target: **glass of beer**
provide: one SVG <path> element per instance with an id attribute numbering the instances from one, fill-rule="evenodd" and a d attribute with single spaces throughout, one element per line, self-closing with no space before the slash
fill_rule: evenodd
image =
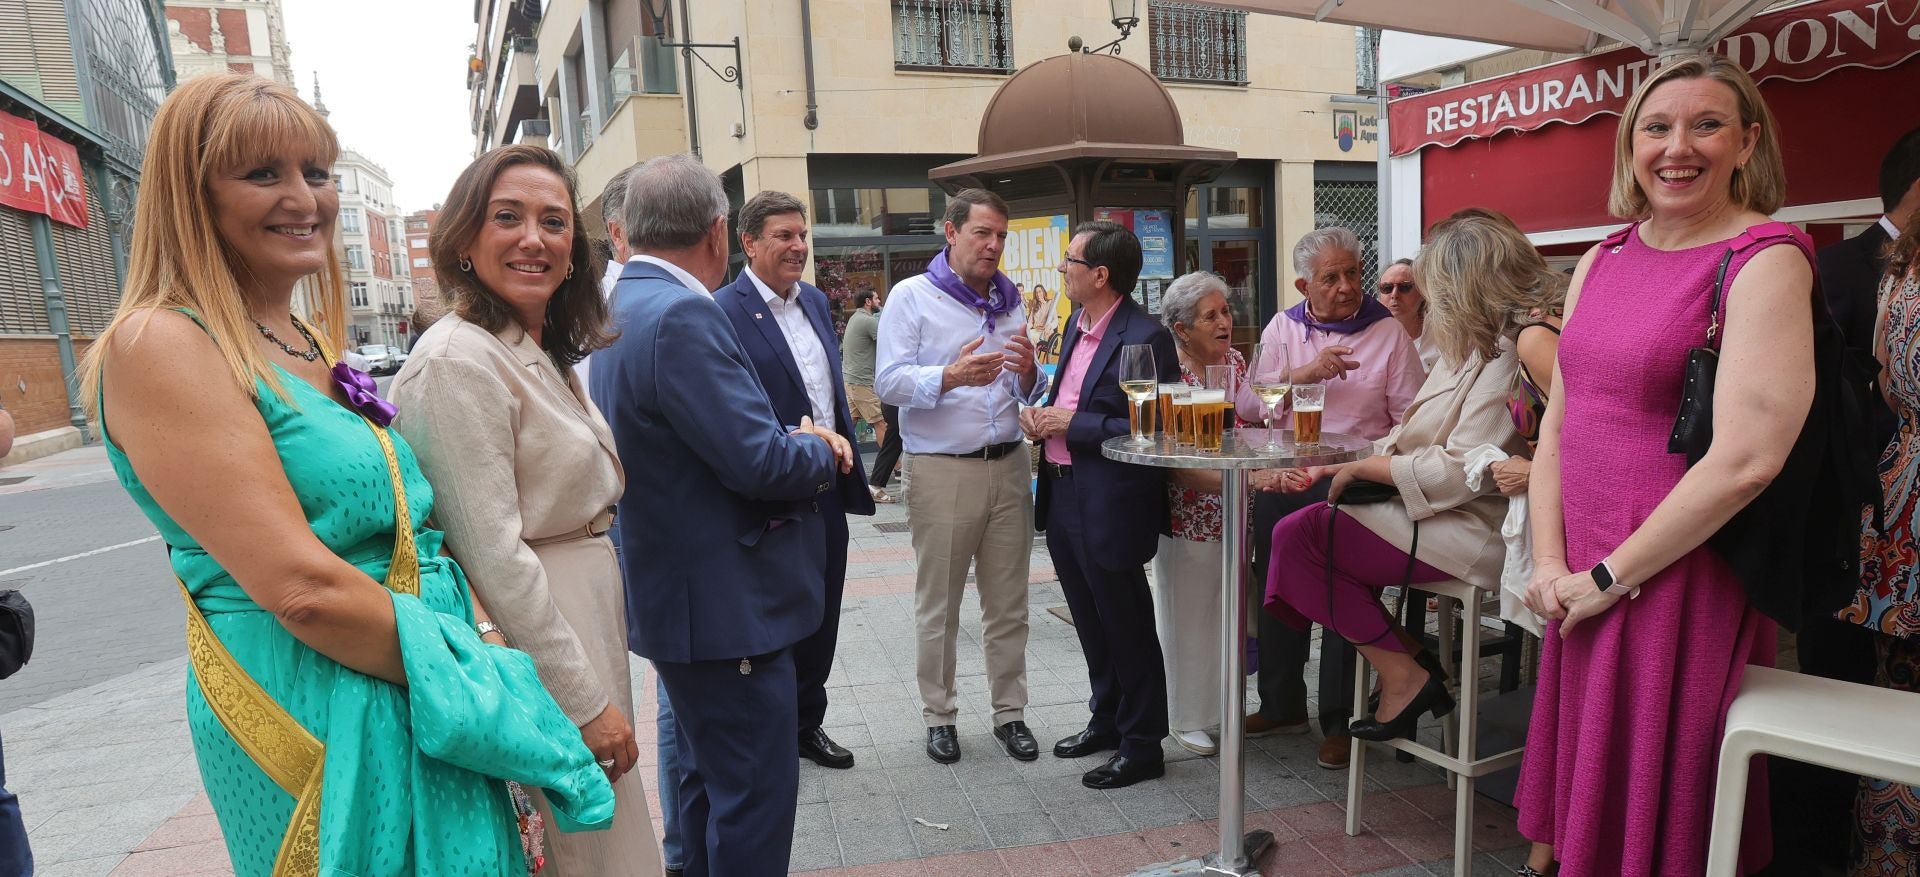
<path id="1" fill-rule="evenodd" d="M 1172 424 L 1176 446 L 1190 448 L 1195 446 L 1195 422 L 1193 403 L 1193 395 L 1197 389 L 1185 384 L 1179 384 L 1171 395 Z"/>
<path id="2" fill-rule="evenodd" d="M 1156 426 L 1161 433 L 1169 438 L 1173 438 L 1176 433 L 1173 419 L 1172 400 L 1175 392 L 1184 392 L 1188 386 L 1183 383 L 1163 383 L 1158 385 L 1155 421 Z"/>
<path id="3" fill-rule="evenodd" d="M 1195 419 L 1195 446 L 1201 454 L 1216 454 L 1221 450 L 1225 416 L 1232 409 L 1225 389 L 1194 389 L 1190 408 Z"/>
<path id="4" fill-rule="evenodd" d="M 1156 366 L 1151 346 L 1146 344 L 1132 344 L 1121 347 L 1120 375 L 1119 384 L 1130 400 L 1131 446 L 1144 447 L 1153 445 L 1152 409 L 1145 404 L 1152 401 L 1158 387 Z"/>
<path id="5" fill-rule="evenodd" d="M 1316 445 L 1320 442 L 1322 415 L 1325 405 L 1326 387 L 1324 383 L 1298 384 L 1292 387 L 1295 437 L 1296 443 L 1302 445 Z"/>
<path id="6" fill-rule="evenodd" d="M 1282 450 L 1275 438 L 1273 427 L 1274 417 L 1291 390 L 1289 349 L 1284 343 L 1261 342 L 1255 345 L 1249 375 L 1251 388 L 1264 404 L 1267 441 L 1263 451 L 1270 454 L 1279 454 Z"/>

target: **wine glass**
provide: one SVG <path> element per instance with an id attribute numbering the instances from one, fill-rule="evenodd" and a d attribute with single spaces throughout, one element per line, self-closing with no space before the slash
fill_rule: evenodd
<path id="1" fill-rule="evenodd" d="M 1146 447 L 1153 445 L 1150 425 L 1143 424 L 1143 406 L 1154 398 L 1158 385 L 1158 375 L 1151 345 L 1144 344 L 1123 345 L 1120 352 L 1120 385 L 1130 401 L 1131 446 Z"/>
<path id="2" fill-rule="evenodd" d="M 1273 420 L 1279 406 L 1286 398 L 1291 388 L 1289 347 L 1283 343 L 1261 342 L 1255 345 L 1249 377 L 1250 386 L 1266 407 L 1267 443 L 1262 451 L 1269 454 L 1279 454 L 1282 450 L 1274 437 Z"/>

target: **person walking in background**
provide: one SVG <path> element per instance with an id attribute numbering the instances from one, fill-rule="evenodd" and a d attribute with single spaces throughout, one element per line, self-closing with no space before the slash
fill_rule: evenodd
<path id="1" fill-rule="evenodd" d="M 1764 492 L 1784 467 L 1815 399 L 1812 250 L 1799 230 L 1767 220 L 1784 200 L 1785 182 L 1775 122 L 1753 81 L 1738 64 L 1717 55 L 1676 57 L 1637 88 L 1619 124 L 1609 205 L 1614 216 L 1637 220 L 1584 255 L 1571 282 L 1555 392 L 1548 403 L 1529 482 L 1535 568 L 1526 603 L 1548 621 L 1517 798 L 1522 835 L 1553 847 L 1561 877 L 1699 874 L 1705 866 L 1721 731 L 1747 665 L 1774 663 L 1776 625 L 1752 606 L 1747 586 L 1708 539 Z M 1719 349 L 1710 445 L 1696 463 L 1668 449 L 1687 376 L 1688 351 L 1714 339 Z M 1740 872 L 1751 873 L 1771 857 L 1765 781 L 1757 775 L 1746 800 Z M 1725 271 L 1718 312 L 1709 300 Z"/>
<path id="2" fill-rule="evenodd" d="M 762 191 L 743 204 L 738 219 L 740 242 L 748 261 L 733 285 L 715 294 L 781 423 L 790 425 L 809 415 L 820 429 L 839 432 L 851 449 L 857 443 L 840 366 L 841 353 L 825 294 L 800 279 L 809 262 L 808 224 L 804 203 L 786 192 Z M 818 495 L 814 504 L 824 525 L 824 612 L 820 626 L 792 647 L 797 685 L 799 754 L 826 768 L 853 768 L 855 755 L 834 741 L 822 728 L 828 704 L 825 684 L 831 670 L 838 636 L 849 543 L 847 514 L 872 516 L 875 507 L 855 449 L 851 471 L 839 475 L 835 489 Z"/>
<path id="3" fill-rule="evenodd" d="M 617 559 L 606 536 L 625 481 L 607 424 L 568 365 L 612 340 L 593 255 L 565 162 L 542 146 L 512 145 L 485 152 L 458 177 L 447 197 L 430 246 L 440 287 L 449 296 L 451 311 L 430 329 L 391 385 L 397 429 L 415 449 L 434 494 L 448 552 L 467 570 L 469 584 L 509 643 L 532 656 L 545 688 L 568 714 L 614 784 L 617 801 L 614 828 L 603 833 L 546 833 L 544 875 L 657 875 L 663 872 L 636 760 L 631 676 L 626 645 L 626 603 Z M 533 803 L 546 815 L 551 807 L 536 790 Z"/>
<path id="4" fill-rule="evenodd" d="M 1101 452 L 1102 441 L 1130 433 L 1129 403 L 1119 384 L 1124 346 L 1147 345 L 1153 350 L 1157 383 L 1173 382 L 1180 372 L 1171 335 L 1131 299 L 1144 258 L 1135 234 L 1115 222 L 1095 221 L 1079 225 L 1059 268 L 1067 297 L 1076 305 L 1064 341 L 1061 370 L 1043 407 L 1023 410 L 1021 421 L 1029 438 L 1044 444 L 1035 499 L 1036 527 L 1043 531 L 1086 659 L 1091 687 L 1090 719 L 1085 729 L 1056 743 L 1056 757 L 1077 758 L 1112 749 L 1119 751 L 1104 764 L 1085 773 L 1081 782 L 1091 789 L 1114 789 L 1165 775 L 1161 741 L 1168 732 L 1166 675 L 1154 624 L 1154 604 L 1144 569 L 1168 525 L 1164 473 L 1157 469 L 1109 460 Z"/>
<path id="5" fill-rule="evenodd" d="M 1293 249 L 1294 284 L 1305 300 L 1274 317 L 1260 336 L 1264 350 L 1287 349 L 1293 385 L 1326 384 L 1323 430 L 1378 441 L 1395 428 L 1426 377 L 1415 343 L 1382 303 L 1362 291 L 1360 243 L 1350 229 L 1331 227 L 1307 233 Z M 1305 732 L 1309 728 L 1304 670 L 1310 656 L 1311 635 L 1261 612 L 1258 627 L 1260 709 L 1245 720 L 1249 737 Z M 1353 649 L 1338 637 L 1323 636 L 1318 685 L 1319 724 L 1325 736 L 1316 761 L 1325 769 L 1345 768 L 1351 752 L 1345 729 L 1353 711 L 1351 701 L 1356 660 Z M 1286 515 L 1326 499 L 1327 483 L 1310 483 L 1304 492 L 1278 492 L 1281 485 L 1303 483 L 1297 471 L 1268 481 L 1266 490 L 1256 493 L 1253 533 L 1266 534 Z M 1264 582 L 1270 574 L 1270 539 L 1253 539 L 1254 580 Z M 1254 364 L 1265 372 L 1269 362 Z M 1285 417 L 1285 405 L 1274 417 Z"/>
<path id="6" fill-rule="evenodd" d="M 1412 271 L 1413 259 L 1402 258 L 1395 261 L 1382 271 L 1377 287 L 1377 298 L 1411 338 L 1418 353 L 1424 371 L 1431 372 L 1435 367 L 1440 355 L 1433 338 L 1424 332 L 1428 305 Z"/>
<path id="7" fill-rule="evenodd" d="M 869 481 L 869 496 L 875 503 L 891 503 L 897 501 L 884 489 L 901 454 L 901 439 L 893 424 L 896 416 L 887 415 L 883 404 L 874 391 L 875 356 L 877 349 L 880 306 L 877 295 L 872 289 L 862 289 L 852 296 L 853 311 L 848 320 L 842 348 L 842 368 L 845 378 L 845 394 L 854 416 L 867 422 L 874 430 L 878 449 Z"/>
<path id="8" fill-rule="evenodd" d="M 291 313 L 294 286 L 310 276 L 321 302 L 345 301 L 333 241 L 339 200 L 330 173 L 339 145 L 323 118 L 285 86 L 253 75 L 209 73 L 181 85 L 159 108 L 147 150 L 126 291 L 115 319 L 89 350 L 82 383 L 120 482 L 160 532 L 187 600 L 193 679 L 186 692 L 188 724 L 205 787 L 236 873 L 526 875 L 527 865 L 503 778 L 544 790 L 560 831 L 606 827 L 614 817 L 614 792 L 577 728 L 546 691 L 525 654 L 484 643 L 474 625 L 488 621 L 472 600 L 460 565 L 441 552 L 442 535 L 424 524 L 437 510 L 409 444 L 385 428 L 395 409 L 375 395 L 373 379 L 333 362 L 332 345 Z M 227 722 L 243 712 L 262 722 Z"/>
<path id="9" fill-rule="evenodd" d="M 681 759 L 680 826 L 689 876 L 787 874 L 798 790 L 798 729 L 793 646 L 817 631 L 823 619 L 825 526 L 813 506 L 852 465 L 852 450 L 840 435 L 804 417 L 794 426 L 782 426 L 725 314 L 706 291 L 725 279 L 729 205 L 720 179 L 690 154 L 655 157 L 629 176 L 623 215 L 633 252 L 614 294 L 615 344 L 599 352 L 592 369 L 593 395 L 606 412 L 629 483 L 618 504 L 627 591 L 636 627 L 630 650 L 653 661 L 671 696 Z"/>
<path id="10" fill-rule="evenodd" d="M 1020 421 L 1019 406 L 1037 404 L 1048 389 L 1039 375 L 1020 297 L 999 266 L 1008 230 L 1008 205 L 994 193 L 968 188 L 949 199 L 943 225 L 947 246 L 930 262 L 928 272 L 902 281 L 891 290 L 880 324 L 875 387 L 883 400 L 902 408 L 901 432 L 914 483 L 907 500 L 916 564 L 917 676 L 930 759 L 947 764 L 959 760 L 955 667 L 960 608 L 970 565 L 974 570 L 983 618 L 982 637 L 995 736 L 1011 757 L 1028 761 L 1037 757 L 1037 746 L 1024 720 L 1027 695 L 1025 649 L 1028 637 L 1028 580 L 1033 533 L 1029 456 Z"/>

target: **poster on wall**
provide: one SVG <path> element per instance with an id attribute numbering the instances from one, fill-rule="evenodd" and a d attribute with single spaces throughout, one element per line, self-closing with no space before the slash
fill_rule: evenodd
<path id="1" fill-rule="evenodd" d="M 1095 212 L 1095 219 L 1116 222 L 1134 233 L 1141 243 L 1143 257 L 1142 272 L 1132 297 L 1150 313 L 1159 313 L 1160 297 L 1166 281 L 1174 277 L 1173 247 L 1170 212 L 1163 210 L 1144 210 L 1113 208 L 1098 208 Z"/>
<path id="2" fill-rule="evenodd" d="M 1049 370 L 1057 361 L 1065 332 L 1066 320 L 1072 305 L 1061 289 L 1058 268 L 1062 264 L 1069 241 L 1069 218 L 1064 215 L 1011 219 L 1001 268 L 1021 291 L 1028 322 L 1027 331 L 1036 348 L 1038 363 Z"/>
<path id="3" fill-rule="evenodd" d="M 76 149 L 65 141 L 43 134 L 33 120 L 0 112 L 0 204 L 47 215 L 55 221 L 84 229 L 87 224 L 87 204 L 83 172 Z"/>

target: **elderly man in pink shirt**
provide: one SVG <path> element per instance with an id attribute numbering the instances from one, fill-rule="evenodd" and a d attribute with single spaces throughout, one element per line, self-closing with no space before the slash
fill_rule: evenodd
<path id="1" fill-rule="evenodd" d="M 1294 284 L 1306 300 L 1274 317 L 1262 334 L 1263 350 L 1287 349 L 1293 384 L 1326 384 L 1323 430 L 1378 441 L 1393 429 L 1427 377 L 1414 342 L 1385 306 L 1364 292 L 1359 241 L 1349 229 L 1334 227 L 1313 231 L 1302 238 L 1293 250 Z M 1260 612 L 1258 635 L 1260 709 L 1246 720 L 1248 737 L 1308 731 L 1304 669 L 1309 656 L 1311 637 Z M 1319 723 L 1325 736 L 1317 762 L 1327 769 L 1346 768 L 1350 751 L 1346 730 L 1352 712 L 1351 695 L 1356 652 L 1337 636 L 1324 643 L 1319 676 Z M 1268 533 L 1281 517 L 1309 504 L 1326 500 L 1325 481 L 1299 494 L 1263 493 L 1256 498 L 1253 533 Z M 1255 582 L 1265 582 L 1270 540 L 1255 538 L 1254 547 Z M 1276 422 L 1287 416 L 1285 409 L 1275 412 Z"/>

